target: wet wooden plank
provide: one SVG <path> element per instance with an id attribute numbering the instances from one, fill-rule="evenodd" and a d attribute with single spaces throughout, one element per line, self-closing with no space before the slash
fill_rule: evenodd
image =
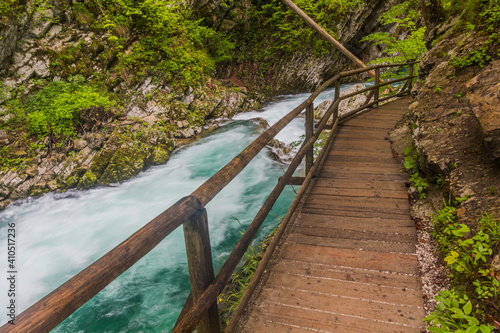
<path id="1" fill-rule="evenodd" d="M 339 281 L 353 281 L 368 284 L 420 290 L 421 286 L 421 282 L 418 276 L 409 274 L 401 274 L 376 270 L 370 270 L 355 268 L 338 267 L 338 266 L 307 262 L 282 259 L 273 269 L 274 272 L 310 276 L 315 278 L 336 280 Z"/>
<path id="2" fill-rule="evenodd" d="M 310 245 L 334 248 L 349 249 L 354 249 L 366 251 L 372 251 L 388 253 L 395 253 L 410 254 L 415 252 L 415 244 L 395 242 L 374 240 L 358 239 L 355 240 L 347 238 L 340 238 L 320 236 L 315 235 L 313 236 L 296 233 L 292 233 L 288 238 L 289 241 L 299 244 Z"/>
<path id="3" fill-rule="evenodd" d="M 400 234 L 393 231 L 388 232 L 357 230 L 346 229 L 342 228 L 331 228 L 319 226 L 303 224 L 297 224 L 294 228 L 294 234 L 336 239 L 336 238 L 345 240 L 355 244 L 354 240 L 371 240 L 394 243 L 406 243 L 414 245 L 416 242 L 416 237 L 412 234 Z M 414 253 L 414 247 L 412 251 Z"/>
<path id="4" fill-rule="evenodd" d="M 419 317 L 423 316 L 424 311 L 422 308 L 406 306 L 388 302 L 368 300 L 361 298 L 357 298 L 343 297 L 334 293 L 322 292 L 314 292 L 295 290 L 282 288 L 278 289 L 270 288 L 265 288 L 262 293 L 263 302 L 262 306 L 266 307 L 271 304 L 278 304 L 282 306 L 281 311 L 288 310 L 289 315 L 296 317 L 310 316 L 312 312 L 320 312 L 334 314 L 342 314 L 374 320 L 378 320 L 382 319 L 387 323 L 393 322 L 405 325 L 411 325 L 415 327 L 422 326 Z M 266 309 L 265 313 L 272 313 L 272 309 Z"/>
<path id="5" fill-rule="evenodd" d="M 340 281 L 331 279 L 292 274 L 277 272 L 268 279 L 267 283 L 267 287 L 274 289 L 285 289 L 308 292 L 323 293 L 330 293 L 325 291 L 331 291 L 337 296 L 353 298 L 360 298 L 366 300 L 372 300 L 376 301 L 381 300 L 388 303 L 398 304 L 415 307 L 423 307 L 423 303 L 420 291 L 403 287 L 394 287 L 369 284 L 353 281 Z"/>
<path id="6" fill-rule="evenodd" d="M 408 273 L 416 275 L 418 271 L 417 259 L 415 255 L 366 251 L 351 249 L 333 248 L 293 243 L 288 243 L 283 252 L 283 258 L 293 260 L 307 261 L 339 266 L 352 267 L 370 269 L 377 269 L 399 273 Z"/>
<path id="7" fill-rule="evenodd" d="M 398 217 L 397 219 L 392 216 L 389 218 L 374 217 L 346 216 L 333 216 L 302 212 L 297 222 L 297 225 L 313 226 L 317 227 L 339 229 L 354 230 L 372 232 L 381 232 L 403 234 L 408 234 L 415 235 L 415 222 L 408 217 Z"/>

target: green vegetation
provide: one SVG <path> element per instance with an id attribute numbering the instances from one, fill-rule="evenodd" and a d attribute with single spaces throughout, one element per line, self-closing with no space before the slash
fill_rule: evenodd
<path id="1" fill-rule="evenodd" d="M 422 27 L 418 28 L 416 23 L 420 17 L 418 9 L 418 1 L 414 0 L 410 0 L 394 6 L 389 10 L 380 16 L 379 20 L 382 25 L 387 25 L 398 24 L 398 29 L 409 32 L 405 39 L 401 39 L 389 32 L 378 32 L 365 37 L 360 41 L 372 41 L 377 45 L 381 44 L 385 46 L 383 51 L 390 56 L 377 59 L 371 63 L 393 63 L 414 61 L 420 59 L 421 55 L 426 51 L 424 36 L 426 28 Z"/>
<path id="2" fill-rule="evenodd" d="M 489 332 L 493 331 L 493 326 L 487 326 L 488 319 L 487 315 L 498 314 L 498 309 L 491 304 L 497 304 L 500 299 L 500 283 L 495 275 L 494 270 L 490 267 L 492 254 L 498 251 L 500 244 L 500 223 L 486 213 L 479 222 L 477 230 L 471 230 L 467 225 L 456 222 L 457 214 L 457 206 L 469 198 L 465 197 L 452 202 L 453 204 L 445 202 L 444 208 L 438 211 L 434 217 L 434 237 L 437 241 L 446 262 L 451 271 L 452 282 L 455 288 L 440 293 L 436 298 L 439 303 L 436 311 L 425 319 L 434 326 L 428 329 L 432 332 Z M 439 323 L 441 328 L 436 327 Z"/>
<path id="3" fill-rule="evenodd" d="M 30 16 L 38 12 L 38 13 L 50 8 L 50 0 L 33 0 L 30 6 L 27 6 L 27 1 L 23 0 L 2 0 L 0 3 L 0 28 L 3 25 L 7 25 L 10 17 L 18 17 L 24 13 L 28 14 Z"/>
<path id="4" fill-rule="evenodd" d="M 231 52 L 235 47 L 223 35 L 208 27 L 202 25 L 200 20 L 194 20 L 192 11 L 184 4 L 170 0 L 155 1 L 121 0 L 105 1 L 94 0 L 74 4 L 74 15 L 76 20 L 82 24 L 90 26 L 93 31 L 109 34 L 104 46 L 96 42 L 89 46 L 83 42 L 77 46 L 68 48 L 62 57 L 54 57 L 53 66 L 57 68 L 66 66 L 79 58 L 78 53 L 90 53 L 94 49 L 107 48 L 101 55 L 101 61 L 108 62 L 119 60 L 112 71 L 115 75 L 104 74 L 102 78 L 109 86 L 122 82 L 133 85 L 148 74 L 184 87 L 199 84 L 204 76 L 212 72 L 217 64 L 231 59 Z M 129 39 L 132 31 L 141 38 Z M 88 66 L 81 66 L 82 73 L 71 74 L 84 74 Z"/>
<path id="5" fill-rule="evenodd" d="M 259 62 L 261 66 L 260 70 L 263 76 L 267 70 L 274 65 L 272 61 L 278 58 L 290 58 L 298 53 L 313 51 L 315 55 L 319 57 L 332 51 L 333 47 L 294 13 L 280 0 L 265 1 L 261 0 L 256 0 L 243 9 L 246 15 L 234 18 L 237 24 L 230 32 L 231 41 L 239 46 L 237 52 L 235 60 L 240 63 L 247 62 Z M 293 2 L 310 16 L 323 28 L 333 36 L 336 36 L 336 24 L 345 14 L 359 7 L 361 0 L 321 0 L 317 1 L 303 0 L 297 0 Z M 232 5 L 235 1 L 227 1 Z"/>
<path id="6" fill-rule="evenodd" d="M 412 184 L 418 191 L 420 198 L 426 198 L 427 190 L 429 186 L 428 182 L 421 176 L 420 171 L 420 167 L 418 155 L 414 150 L 413 147 L 407 147 L 404 152 L 404 167 L 411 175 L 409 179 Z"/>
<path id="7" fill-rule="evenodd" d="M 443 8 L 448 15 L 457 15 L 462 14 L 461 29 L 469 33 L 473 32 L 477 33 L 476 38 L 484 37 L 484 41 L 478 45 L 477 49 L 465 51 L 465 54 L 461 53 L 452 57 L 450 63 L 458 70 L 474 65 L 482 67 L 495 57 L 500 57 L 500 37 L 498 29 L 500 25 L 500 1 L 496 0 L 466 0 L 462 1 L 454 0 L 442 0 L 442 4 Z"/>
<path id="8" fill-rule="evenodd" d="M 59 81 L 49 83 L 34 96 L 29 99 L 26 104 L 27 118 L 30 132 L 41 137 L 48 135 L 58 138 L 68 138 L 76 135 L 76 128 L 79 122 L 79 110 L 94 107 L 102 106 L 107 110 L 116 103 L 110 99 L 108 94 L 103 93 L 96 87 L 85 84 L 85 80 L 82 76 L 70 77 L 69 82 Z"/>
<path id="9" fill-rule="evenodd" d="M 429 316 L 424 319 L 435 326 L 429 327 L 429 331 L 438 333 L 457 332 L 474 332 L 488 333 L 493 331 L 493 327 L 480 324 L 479 320 L 472 316 L 471 317 L 472 305 L 466 294 L 459 298 L 455 290 L 448 290 L 444 291 L 440 291 L 438 296 L 434 297 L 438 302 L 437 311 L 434 312 Z"/>
<path id="10" fill-rule="evenodd" d="M 218 297 L 217 301 L 221 309 L 221 313 L 224 313 L 223 322 L 225 327 L 228 323 L 232 314 L 236 309 L 257 268 L 259 263 L 262 258 L 262 254 L 256 252 L 250 245 L 249 252 L 245 254 L 243 266 L 233 273 L 228 290 L 226 291 Z"/>

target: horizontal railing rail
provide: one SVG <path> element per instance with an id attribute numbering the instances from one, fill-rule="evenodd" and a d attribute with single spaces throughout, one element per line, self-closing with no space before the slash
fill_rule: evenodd
<path id="1" fill-rule="evenodd" d="M 0 332 L 48 332 L 68 317 L 149 252 L 178 227 L 184 225 L 186 244 L 192 291 L 174 328 L 174 332 L 191 332 L 197 326 L 200 333 L 220 331 L 217 309 L 216 299 L 228 282 L 271 209 L 286 185 L 298 180 L 292 176 L 305 157 L 306 161 L 306 176 L 301 179 L 302 186 L 275 236 L 279 238 L 281 227 L 285 226 L 308 184 L 321 165 L 326 155 L 325 151 L 332 142 L 336 127 L 343 120 L 360 111 L 371 107 L 387 99 L 407 94 L 412 88 L 414 62 L 401 64 L 378 65 L 340 73 L 324 83 L 303 102 L 275 124 L 268 129 L 231 161 L 188 196 L 181 199 L 102 257 L 16 317 L 15 325 L 6 324 L 0 328 Z M 250 163 L 250 162 L 278 133 L 306 109 L 306 138 L 287 169 L 234 249 L 214 278 L 210 252 L 210 247 L 205 206 Z M 345 96 L 340 97 L 340 83 L 343 78 L 363 73 L 374 69 L 376 76 L 373 86 Z M 335 83 L 335 98 L 320 121 L 315 132 L 313 115 L 314 101 L 318 95 Z M 372 91 L 364 105 L 339 117 L 338 112 L 339 105 L 342 100 L 367 91 Z M 379 83 L 380 68 L 409 66 L 409 75 L 405 78 Z M 332 130 L 318 158 L 313 162 L 313 147 L 322 131 L 327 128 L 332 117 Z M 403 81 L 407 82 L 400 91 L 389 97 L 379 98 L 379 89 L 384 86 Z M 264 257 L 264 262 L 272 250 L 270 245 Z"/>

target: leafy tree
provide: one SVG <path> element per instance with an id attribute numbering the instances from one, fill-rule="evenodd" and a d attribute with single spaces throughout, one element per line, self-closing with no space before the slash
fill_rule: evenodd
<path id="1" fill-rule="evenodd" d="M 397 62 L 408 62 L 420 59 L 422 54 L 426 51 L 424 36 L 426 27 L 417 28 L 416 23 L 421 16 L 417 10 L 418 3 L 414 0 L 409 0 L 395 6 L 382 15 L 378 20 L 384 25 L 396 24 L 399 30 L 407 31 L 408 33 L 405 39 L 400 39 L 388 32 L 378 32 L 365 37 L 360 41 L 372 41 L 377 45 L 381 44 L 385 46 L 384 51 L 390 56 L 377 59 L 374 63 Z"/>

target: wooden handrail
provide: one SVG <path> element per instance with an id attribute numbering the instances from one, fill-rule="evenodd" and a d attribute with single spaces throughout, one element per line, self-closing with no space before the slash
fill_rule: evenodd
<path id="1" fill-rule="evenodd" d="M 341 73 L 326 81 L 303 102 L 261 135 L 230 162 L 204 183 L 189 196 L 180 200 L 136 232 L 123 242 L 45 297 L 16 317 L 15 325 L 6 324 L 0 328 L 0 332 L 49 332 L 150 251 L 172 232 L 205 207 L 231 180 L 235 178 L 266 145 L 274 137 L 306 108 L 311 107 L 314 100 L 319 94 L 335 82 L 338 91 L 342 78 L 381 68 L 404 66 L 408 65 L 413 66 L 416 62 L 402 64 L 378 65 Z M 192 306 L 188 305 L 176 325 L 175 332 L 190 332 L 213 303 L 226 284 L 281 192 L 306 154 L 311 151 L 322 130 L 326 128 L 329 118 L 333 115 L 335 124 L 352 114 L 393 96 L 368 103 L 346 115 L 337 118 L 338 107 L 341 100 L 366 91 L 374 91 L 382 86 L 406 80 L 410 89 L 413 77 L 412 69 L 408 77 L 379 84 L 339 98 L 337 90 L 336 98 L 320 121 L 318 128 L 301 147 L 269 197 L 220 270 L 212 283 L 198 299 L 192 300 Z M 399 96 L 410 91 L 407 89 L 395 95 Z M 316 171 L 316 161 L 311 168 L 311 172 Z"/>
<path id="2" fill-rule="evenodd" d="M 15 325 L 7 324 L 0 328 L 0 332 L 48 332 L 79 308 L 151 250 L 167 236 L 201 208 L 201 204 L 197 198 L 190 196 L 182 199 L 154 219 L 116 247 L 85 269 L 16 317 Z"/>

